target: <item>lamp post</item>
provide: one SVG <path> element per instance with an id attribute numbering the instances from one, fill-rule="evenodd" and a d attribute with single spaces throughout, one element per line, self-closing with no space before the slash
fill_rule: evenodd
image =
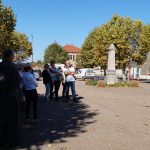
<path id="1" fill-rule="evenodd" d="M 32 64 L 33 62 L 33 35 L 31 35 L 32 41 Z"/>

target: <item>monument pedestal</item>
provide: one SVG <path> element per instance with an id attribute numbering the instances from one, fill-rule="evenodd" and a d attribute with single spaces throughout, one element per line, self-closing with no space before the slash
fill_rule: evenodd
<path id="1" fill-rule="evenodd" d="M 115 65 L 115 53 L 116 49 L 114 45 L 115 44 L 111 44 L 109 48 L 108 56 L 108 60 L 107 73 L 106 79 L 107 85 L 109 85 L 117 83 L 117 79 Z"/>
<path id="2" fill-rule="evenodd" d="M 117 79 L 116 72 L 115 70 L 109 70 L 108 69 L 107 74 L 106 80 L 107 78 L 106 82 L 107 80 L 107 85 L 111 85 L 117 83 Z"/>

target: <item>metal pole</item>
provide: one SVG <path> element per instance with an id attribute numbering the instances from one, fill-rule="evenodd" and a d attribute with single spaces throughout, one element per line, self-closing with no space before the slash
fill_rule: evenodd
<path id="1" fill-rule="evenodd" d="M 32 64 L 33 62 L 33 35 L 31 35 L 32 39 Z"/>

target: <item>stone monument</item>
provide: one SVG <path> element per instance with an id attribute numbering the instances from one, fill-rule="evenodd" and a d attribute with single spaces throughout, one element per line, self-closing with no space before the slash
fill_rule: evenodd
<path id="1" fill-rule="evenodd" d="M 149 75 L 150 73 L 150 51 L 147 55 L 147 58 L 145 62 L 141 67 L 141 75 Z"/>
<path id="2" fill-rule="evenodd" d="M 115 84 L 117 81 L 116 71 L 115 66 L 115 53 L 116 49 L 114 45 L 115 44 L 112 44 L 110 45 L 108 51 L 109 49 L 108 55 L 108 59 L 107 74 L 106 79 L 107 85 Z"/>

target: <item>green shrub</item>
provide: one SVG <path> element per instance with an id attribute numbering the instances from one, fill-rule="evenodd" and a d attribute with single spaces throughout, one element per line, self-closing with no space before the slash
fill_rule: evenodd
<path id="1" fill-rule="evenodd" d="M 100 87 L 106 87 L 106 84 L 104 80 L 98 80 L 97 82 L 97 86 Z"/>
<path id="2" fill-rule="evenodd" d="M 100 80 L 96 81 L 98 80 L 86 79 L 85 81 L 85 85 L 95 86 L 100 87 L 139 87 L 139 82 L 135 80 L 130 81 L 129 83 L 127 82 L 119 82 L 111 85 L 107 85 L 104 80 Z"/>
<path id="3" fill-rule="evenodd" d="M 93 80 L 93 86 L 96 86 L 98 81 L 97 80 Z"/>
<path id="4" fill-rule="evenodd" d="M 139 82 L 136 80 L 131 80 L 129 83 L 129 87 L 139 87 Z"/>
<path id="5" fill-rule="evenodd" d="M 116 83 L 112 85 L 106 85 L 109 87 L 128 87 L 130 85 L 126 82 L 120 82 Z"/>
<path id="6" fill-rule="evenodd" d="M 93 80 L 91 79 L 85 79 L 85 85 L 93 85 Z"/>

